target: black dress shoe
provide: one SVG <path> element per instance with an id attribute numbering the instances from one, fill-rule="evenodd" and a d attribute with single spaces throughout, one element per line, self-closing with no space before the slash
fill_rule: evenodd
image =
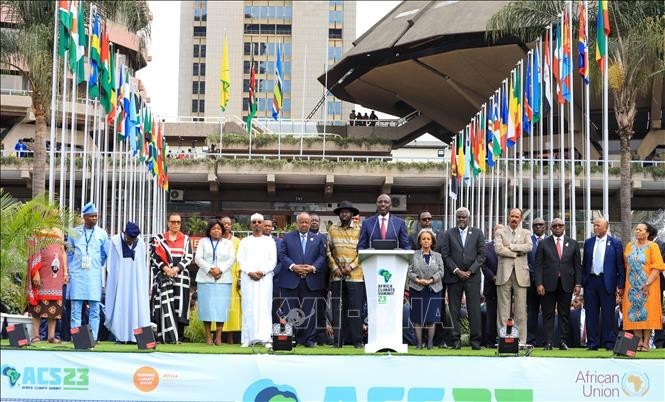
<path id="1" fill-rule="evenodd" d="M 310 342 L 308 342 L 303 345 L 307 348 L 311 348 L 316 347 L 316 343 Z"/>
<path id="2" fill-rule="evenodd" d="M 544 349 L 545 350 L 553 350 L 552 345 L 550 344 L 545 344 Z"/>
<path id="3" fill-rule="evenodd" d="M 565 342 L 561 342 L 559 348 L 561 350 L 569 350 L 569 348 Z"/>
<path id="4" fill-rule="evenodd" d="M 356 349 L 360 349 L 364 347 L 363 343 L 355 343 L 354 346 Z"/>
<path id="5" fill-rule="evenodd" d="M 457 350 L 461 349 L 461 343 L 458 339 L 457 341 L 455 341 L 452 347 L 452 348 Z"/>
<path id="6" fill-rule="evenodd" d="M 591 351 L 599 350 L 598 349 L 598 347 L 594 346 L 590 346 L 586 348 L 586 350 Z"/>

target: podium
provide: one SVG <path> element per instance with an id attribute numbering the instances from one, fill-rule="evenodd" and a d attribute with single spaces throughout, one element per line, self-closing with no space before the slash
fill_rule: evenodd
<path id="1" fill-rule="evenodd" d="M 362 264 L 367 297 L 368 319 L 368 342 L 365 346 L 365 353 L 374 353 L 383 349 L 388 349 L 400 353 L 407 353 L 408 345 L 403 343 L 403 329 L 402 325 L 404 292 L 408 267 L 411 262 L 414 251 L 398 249 L 394 250 L 378 250 L 368 249 L 359 251 L 359 258 Z"/>

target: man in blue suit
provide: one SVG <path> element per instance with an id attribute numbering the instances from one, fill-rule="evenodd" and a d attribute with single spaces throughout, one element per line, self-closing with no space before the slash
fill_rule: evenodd
<path id="1" fill-rule="evenodd" d="M 411 250 L 411 246 L 406 225 L 404 220 L 396 216 L 390 215 L 391 199 L 388 194 L 381 194 L 377 199 L 376 203 L 378 215 L 367 218 L 362 224 L 360 236 L 358 244 L 358 250 L 373 248 L 372 241 L 379 239 L 393 239 L 397 240 L 397 247 L 406 250 Z"/>
<path id="2" fill-rule="evenodd" d="M 327 285 L 328 275 L 325 244 L 320 236 L 310 232 L 311 218 L 308 213 L 303 212 L 298 215 L 297 220 L 298 230 L 287 233 L 280 245 L 280 252 L 281 260 L 279 276 L 279 283 L 281 290 L 281 296 L 286 300 L 285 313 L 296 329 L 295 334 L 297 344 L 307 347 L 315 347 L 316 337 L 316 310 L 317 300 Z M 293 309 L 300 309 L 302 314 L 298 311 Z"/>
<path id="3" fill-rule="evenodd" d="M 626 273 L 623 256 L 623 248 L 620 240 L 607 234 L 609 226 L 608 221 L 603 218 L 597 218 L 594 222 L 594 236 L 586 240 L 584 244 L 582 275 L 582 283 L 584 287 L 586 324 L 587 334 L 587 349 L 596 350 L 601 346 L 598 329 L 602 323 L 602 340 L 607 350 L 612 350 L 614 346 L 616 335 L 614 328 L 615 292 L 622 294 L 625 286 L 625 277 Z"/>
<path id="4" fill-rule="evenodd" d="M 538 331 L 538 319 L 541 306 L 541 298 L 537 292 L 535 282 L 535 264 L 537 249 L 540 242 L 546 237 L 545 233 L 546 227 L 545 221 L 540 217 L 537 217 L 533 220 L 532 227 L 533 234 L 531 235 L 532 245 L 532 249 L 528 256 L 528 262 L 530 278 L 530 286 L 527 290 L 527 344 L 531 344 L 535 346 L 540 346 L 536 339 L 536 335 Z"/>

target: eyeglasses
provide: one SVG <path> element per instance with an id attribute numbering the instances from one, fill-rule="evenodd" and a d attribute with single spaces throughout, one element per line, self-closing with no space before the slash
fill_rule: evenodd
<path id="1" fill-rule="evenodd" d="M 169 223 L 174 224 L 181 224 L 181 221 L 169 221 Z"/>
<path id="2" fill-rule="evenodd" d="M 562 224 L 555 224 L 551 225 L 552 228 L 556 228 L 563 227 L 565 226 Z"/>

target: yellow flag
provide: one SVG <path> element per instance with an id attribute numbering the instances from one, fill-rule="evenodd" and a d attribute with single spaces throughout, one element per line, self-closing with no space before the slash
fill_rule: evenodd
<path id="1" fill-rule="evenodd" d="M 230 96 L 230 76 L 229 65 L 228 46 L 227 39 L 225 36 L 224 40 L 221 64 L 221 72 L 220 81 L 221 85 L 220 96 L 220 107 L 223 113 L 226 109 Z"/>

